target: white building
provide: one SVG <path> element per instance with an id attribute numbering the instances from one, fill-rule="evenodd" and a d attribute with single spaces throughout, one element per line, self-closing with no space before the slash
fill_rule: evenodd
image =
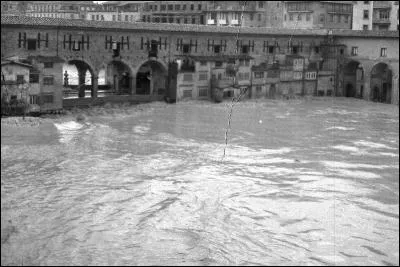
<path id="1" fill-rule="evenodd" d="M 352 29 L 355 30 L 377 30 L 375 31 L 384 30 L 394 31 L 398 30 L 399 20 L 399 1 L 353 1 L 353 18 Z"/>

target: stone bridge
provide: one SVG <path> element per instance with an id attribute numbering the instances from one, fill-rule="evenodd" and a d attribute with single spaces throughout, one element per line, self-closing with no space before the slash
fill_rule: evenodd
<path id="1" fill-rule="evenodd" d="M 56 58 L 66 63 L 75 65 L 79 75 L 79 84 L 91 84 L 93 98 L 97 97 L 99 85 L 98 80 L 100 73 L 104 71 L 107 82 L 117 94 L 144 95 L 149 94 L 174 97 L 174 86 L 173 63 L 188 56 L 207 57 L 241 55 L 245 54 L 253 58 L 253 64 L 258 65 L 264 62 L 270 63 L 282 56 L 295 54 L 324 63 L 324 68 L 335 72 L 337 81 L 335 91 L 337 96 L 361 97 L 365 99 L 398 104 L 399 48 L 399 32 L 384 32 L 337 30 L 300 30 L 268 28 L 238 27 L 219 27 L 200 25 L 189 25 L 158 23 L 143 23 L 129 24 L 117 22 L 105 22 L 10 16 L 1 18 L 1 55 L 3 60 L 14 56 L 25 58 Z M 53 74 L 57 76 L 55 84 L 61 88 L 64 83 L 62 70 L 55 68 Z M 89 70 L 91 81 L 87 82 L 86 75 Z M 84 92 L 79 95 L 84 98 Z"/>

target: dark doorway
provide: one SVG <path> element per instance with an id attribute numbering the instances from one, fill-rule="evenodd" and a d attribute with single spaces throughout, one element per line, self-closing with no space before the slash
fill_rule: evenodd
<path id="1" fill-rule="evenodd" d="M 352 84 L 348 83 L 346 86 L 346 92 L 345 96 L 348 97 L 355 97 L 355 90 Z"/>
<path id="2" fill-rule="evenodd" d="M 276 88 L 275 84 L 272 84 L 270 87 L 269 94 L 269 98 L 273 98 L 274 99 L 276 95 Z"/>

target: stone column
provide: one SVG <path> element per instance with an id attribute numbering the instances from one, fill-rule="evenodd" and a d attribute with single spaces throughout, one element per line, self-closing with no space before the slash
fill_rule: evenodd
<path id="1" fill-rule="evenodd" d="M 92 75 L 92 84 L 91 97 L 93 98 L 97 98 L 98 86 L 98 76 Z"/>
<path id="2" fill-rule="evenodd" d="M 87 69 L 85 69 L 81 68 L 83 69 L 78 69 L 79 83 L 79 90 L 78 94 L 79 98 L 84 98 L 85 96 L 85 83 L 86 73 Z"/>

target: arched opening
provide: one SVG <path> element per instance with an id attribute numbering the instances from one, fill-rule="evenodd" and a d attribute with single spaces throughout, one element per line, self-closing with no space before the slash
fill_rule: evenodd
<path id="1" fill-rule="evenodd" d="M 371 97 L 372 101 L 376 102 L 387 103 L 391 103 L 392 93 L 392 71 L 386 63 L 379 63 L 373 67 L 371 71 L 371 81 L 370 85 L 372 89 L 371 93 Z"/>
<path id="2" fill-rule="evenodd" d="M 92 68 L 85 62 L 81 60 L 70 60 L 63 65 L 63 83 L 64 91 L 63 98 L 75 98 L 80 97 L 78 98 L 92 97 L 94 92 L 93 91 L 93 86 L 94 82 L 93 79 L 94 75 Z"/>
<path id="3" fill-rule="evenodd" d="M 107 65 L 106 80 L 107 87 L 105 88 L 109 93 L 113 94 L 124 95 L 131 94 L 132 90 L 132 72 L 130 67 L 126 64 L 120 61 L 112 61 Z"/>
<path id="4" fill-rule="evenodd" d="M 161 100 L 166 96 L 167 90 L 166 91 L 167 85 L 167 71 L 163 65 L 156 61 L 152 60 L 146 62 L 140 66 L 136 76 L 136 94 L 143 95 L 150 95 L 157 96 L 158 99 Z"/>
<path id="5" fill-rule="evenodd" d="M 270 89 L 269 87 L 269 92 L 268 97 L 272 99 L 275 99 L 276 95 L 276 88 L 275 84 L 271 84 Z"/>
<path id="6" fill-rule="evenodd" d="M 345 65 L 343 69 L 343 78 L 344 90 L 343 95 L 347 97 L 354 97 L 363 98 L 364 96 L 364 78 L 365 80 L 364 70 L 361 64 L 357 61 L 351 61 Z"/>

